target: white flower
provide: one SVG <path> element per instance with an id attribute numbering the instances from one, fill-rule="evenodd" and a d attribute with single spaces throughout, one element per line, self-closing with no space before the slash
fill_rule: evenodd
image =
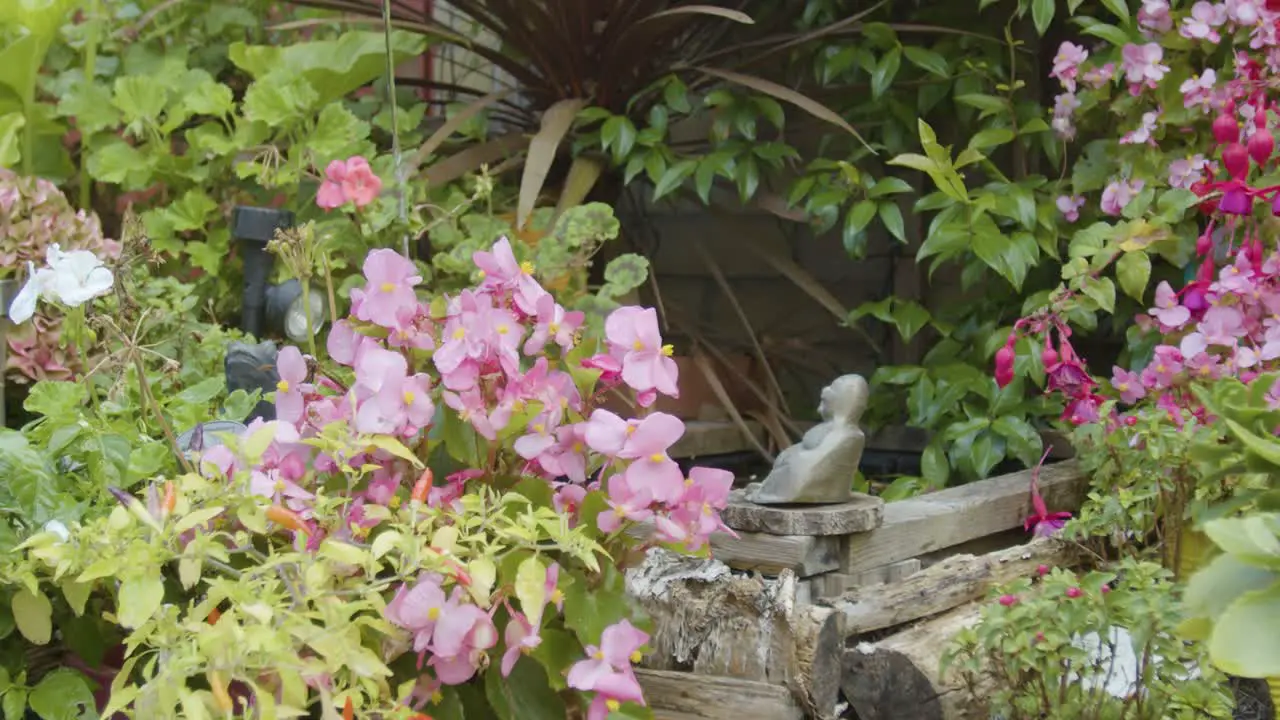
<path id="1" fill-rule="evenodd" d="M 43 531 L 54 534 L 59 538 L 61 542 L 67 542 L 70 538 L 70 534 L 68 528 L 61 522 L 57 520 L 51 520 L 43 526 Z"/>
<path id="2" fill-rule="evenodd" d="M 33 263 L 28 263 L 29 280 L 13 300 L 9 310 L 10 320 L 16 324 L 24 323 L 34 314 L 38 300 L 55 301 L 69 307 L 77 307 L 110 291 L 114 281 L 113 275 L 92 252 L 85 250 L 63 252 L 57 243 L 48 248 L 46 258 L 48 267 L 36 270 Z"/>

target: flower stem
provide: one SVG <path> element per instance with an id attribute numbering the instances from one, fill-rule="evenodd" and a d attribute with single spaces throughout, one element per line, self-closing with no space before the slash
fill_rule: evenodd
<path id="1" fill-rule="evenodd" d="M 310 288 L 309 277 L 304 276 L 300 279 L 306 324 L 306 328 L 309 347 L 309 351 L 312 357 L 318 357 L 316 345 L 312 312 L 312 308 L 310 300 Z"/>

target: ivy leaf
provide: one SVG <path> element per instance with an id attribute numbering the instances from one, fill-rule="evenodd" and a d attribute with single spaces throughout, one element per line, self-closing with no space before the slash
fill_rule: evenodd
<path id="1" fill-rule="evenodd" d="M 31 692 L 28 698 L 29 706 L 44 720 L 89 720 L 97 717 L 96 706 L 92 690 L 82 675 L 74 670 L 61 668 L 45 676 Z"/>
<path id="2" fill-rule="evenodd" d="M 159 608 L 163 600 L 164 594 L 163 582 L 159 573 L 126 578 L 121 584 L 118 597 L 117 619 L 124 628 L 135 629 L 146 623 Z"/>
<path id="3" fill-rule="evenodd" d="M 890 87 L 899 70 L 903 51 L 899 47 L 894 47 L 882 56 L 871 75 L 871 83 L 872 99 L 878 99 Z"/>
<path id="4" fill-rule="evenodd" d="M 1121 289 L 1128 295 L 1138 301 L 1142 301 L 1152 271 L 1150 259 L 1145 252 L 1138 251 L 1124 254 L 1116 263 L 1116 273 Z"/>
<path id="5" fill-rule="evenodd" d="M 52 634 L 52 605 L 44 593 L 33 593 L 25 587 L 14 594 L 11 603 L 11 610 L 18 629 L 25 639 L 36 645 L 45 645 L 50 641 Z"/>
<path id="6" fill-rule="evenodd" d="M 901 210 L 895 201 L 887 201 L 889 202 L 880 203 L 877 208 L 879 216 L 886 228 L 899 242 L 906 243 L 907 241 L 905 234 L 904 222 Z"/>
<path id="7" fill-rule="evenodd" d="M 907 46 L 902 49 L 906 57 L 911 63 L 932 74 L 945 78 L 949 76 L 948 61 L 940 54 L 931 50 L 915 46 Z"/>

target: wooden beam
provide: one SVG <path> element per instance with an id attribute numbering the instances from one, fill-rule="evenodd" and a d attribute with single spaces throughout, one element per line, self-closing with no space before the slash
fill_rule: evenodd
<path id="1" fill-rule="evenodd" d="M 1053 538 L 1038 538 L 1030 543 L 982 556 L 956 555 L 895 583 L 860 590 L 855 589 L 839 597 L 819 603 L 835 607 L 844 617 L 844 632 L 850 637 L 939 614 L 983 597 L 991 587 L 1030 575 L 1042 564 L 1052 567 L 1074 565 L 1080 558 L 1080 551 L 1074 546 Z"/>
<path id="2" fill-rule="evenodd" d="M 882 525 L 874 530 L 847 536 L 841 572 L 851 574 L 919 556 L 1019 527 L 1032 512 L 1029 490 L 1032 470 L 1015 473 L 955 487 L 914 498 L 885 504 Z M 1066 461 L 1043 467 L 1039 480 L 1040 489 L 1050 511 L 1077 510 L 1087 494 L 1089 480 L 1075 461 Z"/>
<path id="3" fill-rule="evenodd" d="M 745 720 L 751 718 L 774 720 L 803 720 L 804 714 L 785 686 L 761 682 L 680 672 L 641 669 L 636 669 L 636 675 L 643 689 L 647 704 L 652 709 L 655 720 Z"/>
<path id="4" fill-rule="evenodd" d="M 735 569 L 760 572 L 767 575 L 778 575 L 784 569 L 792 570 L 798 577 L 804 578 L 839 569 L 842 556 L 842 539 L 835 536 L 795 536 L 740 532 L 738 539 L 719 532 L 711 537 L 711 556 Z"/>

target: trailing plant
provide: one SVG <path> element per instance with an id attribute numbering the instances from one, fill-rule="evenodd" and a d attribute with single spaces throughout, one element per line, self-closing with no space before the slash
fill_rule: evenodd
<path id="1" fill-rule="evenodd" d="M 1124 560 L 1111 572 L 1078 573 L 1041 566 L 1035 578 L 1025 578 L 992 591 L 976 626 L 962 629 L 949 645 L 942 662 L 942 673 L 953 672 L 964 683 L 976 704 L 1001 717 L 1016 720 L 1045 717 L 1114 718 L 1231 718 L 1232 706 L 1224 678 L 1207 663 L 1202 649 L 1184 644 L 1175 631 L 1179 613 L 1176 587 L 1167 571 L 1155 564 Z"/>

